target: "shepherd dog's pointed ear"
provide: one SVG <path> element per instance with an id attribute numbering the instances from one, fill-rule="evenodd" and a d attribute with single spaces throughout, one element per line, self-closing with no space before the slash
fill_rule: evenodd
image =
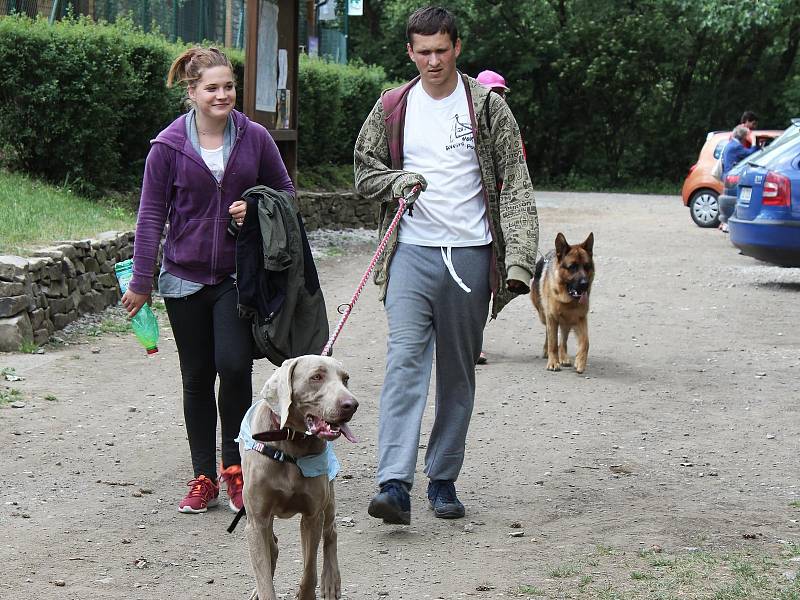
<path id="1" fill-rule="evenodd" d="M 587 252 L 591 254 L 593 250 L 593 243 L 594 241 L 593 232 L 590 232 L 590 233 L 586 239 L 581 245 Z"/>
<path id="2" fill-rule="evenodd" d="M 563 233 L 559 232 L 556 237 L 555 242 L 555 248 L 557 260 L 561 261 L 566 254 L 568 253 L 569 249 L 569 245 Z"/>
<path id="3" fill-rule="evenodd" d="M 292 381 L 293 379 L 293 374 L 298 358 L 286 359 L 267 381 L 264 386 L 261 393 L 261 397 L 267 401 L 276 413 L 280 415 L 280 427 L 284 428 L 288 419 L 290 407 L 292 403 L 293 391 Z"/>

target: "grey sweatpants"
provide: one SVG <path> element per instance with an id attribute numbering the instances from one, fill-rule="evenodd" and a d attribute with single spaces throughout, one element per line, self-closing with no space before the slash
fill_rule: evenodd
<path id="1" fill-rule="evenodd" d="M 425 247 L 399 243 L 391 262 L 385 304 L 389 331 L 385 378 L 380 398 L 379 419 L 379 457 L 377 479 L 379 485 L 393 478 L 413 485 L 422 417 L 426 405 L 431 373 L 434 348 L 436 352 L 436 399 L 434 424 L 429 438 L 425 459 L 425 471 L 430 479 L 456 480 L 463 463 L 466 437 L 474 402 L 475 388 L 475 364 L 480 352 L 490 299 L 489 279 L 491 246 L 452 248 L 451 257 L 454 270 L 471 293 L 461 288 L 448 270 L 439 247 Z"/>

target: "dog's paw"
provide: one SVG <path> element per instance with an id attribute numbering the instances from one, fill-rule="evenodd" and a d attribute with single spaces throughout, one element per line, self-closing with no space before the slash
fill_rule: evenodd
<path id="1" fill-rule="evenodd" d="M 568 367 L 572 366 L 572 362 L 571 359 L 567 358 L 562 358 L 564 359 L 560 359 L 560 366 L 564 367 Z"/>
<path id="2" fill-rule="evenodd" d="M 339 600 L 341 597 L 341 580 L 338 573 L 328 573 L 323 569 L 320 588 L 321 596 L 323 600 Z"/>
<path id="3" fill-rule="evenodd" d="M 254 589 L 251 594 L 248 600 L 259 600 L 257 589 Z"/>
<path id="4" fill-rule="evenodd" d="M 584 372 L 585 368 L 585 363 L 579 363 L 576 361 L 575 369 L 576 373 L 581 374 Z"/>
<path id="5" fill-rule="evenodd" d="M 548 367 L 546 367 L 548 371 L 560 371 L 561 367 L 557 361 L 553 360 L 554 361 L 548 361 L 547 366 Z"/>

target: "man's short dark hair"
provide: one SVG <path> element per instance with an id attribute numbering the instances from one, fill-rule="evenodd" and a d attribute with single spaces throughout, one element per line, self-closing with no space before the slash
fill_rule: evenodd
<path id="1" fill-rule="evenodd" d="M 758 118 L 756 114 L 752 111 L 746 110 L 748 111 L 744 111 L 740 120 L 740 123 L 744 123 L 748 121 L 758 121 Z"/>
<path id="2" fill-rule="evenodd" d="M 449 35 L 454 46 L 458 38 L 458 34 L 455 16 L 449 11 L 442 7 L 429 6 L 418 9 L 412 13 L 408 20 L 406 32 L 408 43 L 412 44 L 412 34 L 425 35 L 435 35 L 439 33 L 445 33 Z"/>

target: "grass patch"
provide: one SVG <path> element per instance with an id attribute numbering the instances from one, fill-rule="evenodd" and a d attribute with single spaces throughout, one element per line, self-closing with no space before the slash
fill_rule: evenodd
<path id="1" fill-rule="evenodd" d="M 18 400 L 22 400 L 23 396 L 22 392 L 15 388 L 11 388 L 5 387 L 0 390 L 0 405 L 7 404 Z"/>
<path id="2" fill-rule="evenodd" d="M 534 586 L 524 584 L 526 585 L 520 585 L 517 590 L 517 593 L 528 596 L 545 596 L 545 592 L 542 590 Z"/>
<path id="3" fill-rule="evenodd" d="M 550 571 L 549 575 L 553 578 L 559 579 L 563 578 L 567 578 L 579 573 L 581 569 L 578 565 L 574 564 L 565 564 L 557 567 Z"/>
<path id="4" fill-rule="evenodd" d="M 55 395 L 51 394 L 48 394 L 44 396 L 44 400 L 51 402 L 56 402 L 59 400 L 58 399 Z"/>
<path id="5" fill-rule="evenodd" d="M 561 191 L 580 192 L 646 194 L 669 195 L 679 195 L 682 182 L 648 179 L 641 181 L 627 181 L 623 182 L 601 181 L 594 177 L 571 176 L 555 180 L 533 180 L 534 191 L 540 190 L 545 191 Z"/>
<path id="6" fill-rule="evenodd" d="M 129 322 L 122 319 L 106 319 L 99 324 L 100 325 L 93 326 L 85 333 L 91 337 L 99 337 L 107 333 L 117 334 L 128 333 L 131 329 Z"/>
<path id="7" fill-rule="evenodd" d="M 597 567 L 590 567 L 585 558 L 576 558 L 551 569 L 546 580 L 537 583 L 536 590 L 547 598 L 570 598 L 575 600 L 674 600 L 682 598 L 700 600 L 800 600 L 800 579 L 791 579 L 791 574 L 797 573 L 797 564 L 790 561 L 792 551 L 800 549 L 799 543 L 792 549 L 772 547 L 774 554 L 756 551 L 751 547 L 728 550 L 702 547 L 698 550 L 678 550 L 674 553 L 648 550 L 627 551 L 618 547 L 608 553 L 592 552 L 591 557 L 597 561 Z M 525 585 L 516 588 L 517 596 L 526 597 Z"/>
<path id="8" fill-rule="evenodd" d="M 90 238 L 101 232 L 111 230 L 126 231 L 135 227 L 135 212 L 120 199 L 91 200 L 74 193 L 70 189 L 46 184 L 20 174 L 0 171 L 0 253 L 27 256 L 34 250 L 61 240 L 70 240 Z"/>
<path id="9" fill-rule="evenodd" d="M 0 377 L 4 378 L 7 376 L 14 378 L 12 377 L 17 377 L 16 370 L 12 367 L 3 367 L 0 371 Z M 8 380 L 12 380 L 14 379 L 10 379 Z"/>
<path id="10" fill-rule="evenodd" d="M 38 345 L 32 341 L 27 340 L 22 342 L 19 349 L 20 353 L 34 354 L 38 349 Z"/>
<path id="11" fill-rule="evenodd" d="M 298 170 L 298 188 L 301 190 L 314 191 L 354 191 L 354 178 L 353 163 L 345 165 L 327 165 L 305 166 Z"/>
<path id="12" fill-rule="evenodd" d="M 800 500 L 796 500 L 789 503 L 789 506 L 793 508 L 800 508 Z"/>
<path id="13" fill-rule="evenodd" d="M 595 548 L 595 554 L 599 556 L 608 556 L 614 554 L 614 549 L 610 546 L 605 545 L 601 544 L 597 544 Z"/>
<path id="14" fill-rule="evenodd" d="M 599 600 L 624 600 L 628 597 L 625 593 L 615 590 L 611 584 L 609 584 L 602 589 L 598 591 L 596 598 Z"/>

